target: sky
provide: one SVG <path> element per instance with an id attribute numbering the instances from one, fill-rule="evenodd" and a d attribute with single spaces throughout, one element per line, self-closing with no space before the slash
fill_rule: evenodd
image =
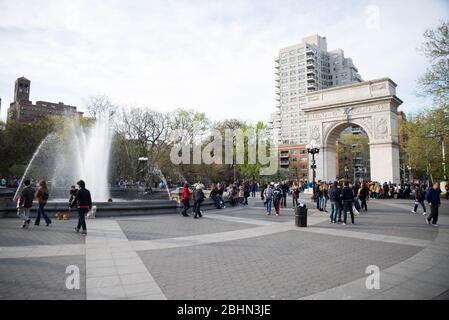
<path id="1" fill-rule="evenodd" d="M 397 94 L 404 102 L 400 109 L 408 113 L 415 113 L 432 104 L 416 94 L 416 80 L 425 72 L 428 62 L 418 49 L 423 41 L 423 32 L 449 17 L 449 0 L 324 1 L 212 0 L 207 1 L 191 0 L 182 1 L 112 0 L 105 1 L 89 0 L 0 0 L 0 77 L 1 119 L 5 121 L 7 108 L 13 99 L 14 80 L 22 75 L 31 80 L 31 100 L 59 102 L 77 106 L 83 110 L 89 96 L 105 93 L 116 104 L 128 107 L 139 106 L 161 111 L 169 111 L 181 107 L 204 112 L 214 120 L 233 117 L 253 122 L 269 120 L 269 114 L 275 111 L 275 58 L 280 48 L 299 43 L 303 37 L 314 34 L 327 37 L 329 50 L 343 48 L 346 56 L 352 58 L 364 81 L 388 76 L 398 84 Z"/>

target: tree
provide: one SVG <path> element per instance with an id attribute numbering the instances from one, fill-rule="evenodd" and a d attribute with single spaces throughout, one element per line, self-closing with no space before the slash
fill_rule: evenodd
<path id="1" fill-rule="evenodd" d="M 404 145 L 405 161 L 406 165 L 411 167 L 413 177 L 419 179 L 441 180 L 444 177 L 442 145 L 444 144 L 445 148 L 445 156 L 447 160 L 449 146 L 449 142 L 447 138 L 449 134 L 449 105 L 445 105 L 431 110 L 425 110 L 414 117 L 410 116 L 408 121 L 404 125 L 405 147 Z"/>
<path id="2" fill-rule="evenodd" d="M 425 31 L 424 35 L 425 41 L 421 49 L 421 50 L 429 61 L 431 65 L 419 80 L 419 90 L 421 95 L 430 95 L 437 104 L 443 104 L 449 102 L 449 21 L 439 23 L 441 24 L 434 30 L 430 29 Z"/>
<path id="3" fill-rule="evenodd" d="M 95 118 L 100 115 L 107 115 L 111 117 L 115 115 L 117 111 L 118 107 L 112 103 L 110 99 L 105 95 L 97 95 L 93 96 L 90 96 L 86 105 L 86 108 L 88 113 L 91 117 Z"/>

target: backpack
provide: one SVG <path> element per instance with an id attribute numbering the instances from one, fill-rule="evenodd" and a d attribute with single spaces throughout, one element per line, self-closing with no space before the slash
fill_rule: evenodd
<path id="1" fill-rule="evenodd" d="M 42 196 L 42 199 L 43 201 L 47 201 L 49 198 L 49 193 L 48 192 L 44 192 Z"/>

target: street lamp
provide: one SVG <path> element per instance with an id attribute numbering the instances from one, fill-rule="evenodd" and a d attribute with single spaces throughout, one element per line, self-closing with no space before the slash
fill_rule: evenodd
<path id="1" fill-rule="evenodd" d="M 348 166 L 345 164 L 344 168 L 345 176 L 345 180 L 348 180 L 349 178 L 348 174 L 349 170 Z"/>
<path id="2" fill-rule="evenodd" d="M 318 154 L 320 149 L 320 145 L 315 142 L 317 141 L 313 140 L 309 143 L 311 144 L 306 145 L 307 151 L 308 153 L 312 155 L 312 161 L 311 168 L 313 173 L 312 180 L 313 196 L 315 200 L 315 196 L 316 198 L 315 189 L 316 169 L 315 154 Z"/>

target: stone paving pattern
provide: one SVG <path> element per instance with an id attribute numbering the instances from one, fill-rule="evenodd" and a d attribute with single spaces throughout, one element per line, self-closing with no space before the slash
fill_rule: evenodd
<path id="1" fill-rule="evenodd" d="M 13 246 L 44 245 L 67 244 L 84 244 L 84 238 L 81 238 L 73 232 L 77 222 L 78 221 L 73 219 L 64 221 L 52 219 L 52 224 L 47 228 L 44 223 L 39 226 L 34 226 L 34 219 L 27 230 L 21 229 L 22 221 L 18 219 L 5 218 L 0 220 L 0 247 Z"/>
<path id="2" fill-rule="evenodd" d="M 417 253 L 420 248 L 389 244 L 364 240 L 301 233 L 297 231 L 289 231 L 283 233 L 244 240 L 231 241 L 218 244 L 163 250 L 140 252 L 141 257 L 148 269 L 158 283 L 168 299 L 294 299 L 342 284 L 364 276 L 366 265 L 375 264 L 383 269 L 401 261 Z"/>
<path id="3" fill-rule="evenodd" d="M 0 260 L 0 299 L 37 300 L 51 300 L 55 299 L 62 300 L 77 300 L 86 299 L 85 256 L 65 256 L 63 257 L 55 257 L 16 259 L 4 259 Z M 65 272 L 68 265 L 75 265 L 79 267 L 80 275 L 80 290 L 67 290 L 65 283 L 67 275 Z"/>
<path id="4" fill-rule="evenodd" d="M 165 216 L 159 216 L 146 219 L 132 220 L 125 219 L 117 221 L 121 228 L 129 240 L 145 240 L 162 239 L 185 236 L 222 232 L 249 228 L 255 226 L 251 224 L 247 224 L 207 219 L 193 219 L 193 217 L 183 217 L 180 215 L 167 215 Z M 207 217 L 208 211 L 203 214 Z M 225 211 L 220 211 L 220 213 L 227 212 Z"/>
<path id="5" fill-rule="evenodd" d="M 440 227 L 436 228 L 426 225 L 422 215 L 409 215 L 414 201 L 398 200 L 378 200 L 369 202 L 369 213 L 356 216 L 356 225 L 329 225 L 327 214 L 314 210 L 314 205 L 305 199 L 309 209 L 309 227 L 304 230 L 293 225 L 294 216 L 292 208 L 282 209 L 280 217 L 266 215 L 260 200 L 250 199 L 250 206 L 205 212 L 204 218 L 197 220 L 176 215 L 142 216 L 87 220 L 89 234 L 86 239 L 73 231 L 75 220 L 65 221 L 54 220 L 51 228 L 31 226 L 29 230 L 20 229 L 20 219 L 0 219 L 0 299 L 251 299 L 449 299 L 449 202 L 445 201 L 440 209 Z M 370 263 L 381 267 L 381 290 L 367 290 L 365 269 Z M 72 291 L 65 288 L 66 266 L 74 264 L 81 270 L 81 289 Z"/>

